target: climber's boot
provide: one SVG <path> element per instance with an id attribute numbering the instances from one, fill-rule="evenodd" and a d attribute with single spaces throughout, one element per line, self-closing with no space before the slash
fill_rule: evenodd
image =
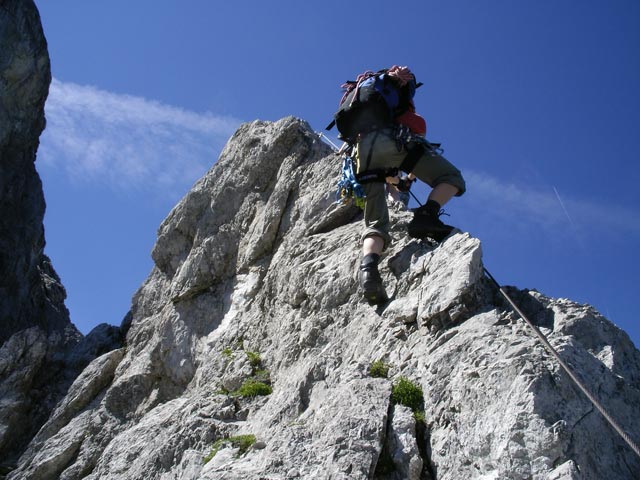
<path id="1" fill-rule="evenodd" d="M 408 225 L 408 233 L 410 237 L 421 239 L 428 237 L 438 242 L 442 242 L 452 231 L 454 227 L 444 224 L 438 217 L 444 213 L 439 203 L 429 199 L 426 204 L 414 210 L 414 216 Z"/>
<path id="2" fill-rule="evenodd" d="M 360 284 L 363 291 L 363 297 L 371 304 L 378 304 L 386 302 L 388 298 L 382 283 L 382 280 L 377 267 L 380 257 L 378 254 L 367 254 L 362 260 L 360 267 Z"/>

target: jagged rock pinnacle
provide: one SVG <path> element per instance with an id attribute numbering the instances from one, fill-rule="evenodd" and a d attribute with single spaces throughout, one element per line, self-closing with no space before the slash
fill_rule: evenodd
<path id="1" fill-rule="evenodd" d="M 436 248 L 406 237 L 405 228 L 411 213 L 392 208 L 393 243 L 379 265 L 391 300 L 377 309 L 362 301 L 358 287 L 360 212 L 353 207 L 334 204 L 333 194 L 340 161 L 303 121 L 291 117 L 275 122 L 253 122 L 242 126 L 225 147 L 220 158 L 161 224 L 153 254 L 155 267 L 134 298 L 127 348 L 115 350 L 95 360 L 82 374 L 24 454 L 19 468 L 8 478 L 120 478 L 246 479 L 537 478 L 630 478 L 640 464 L 559 369 L 522 322 L 501 303 L 483 275 L 481 241 L 459 231 Z M 640 431 L 638 415 L 640 355 L 626 335 L 588 306 L 514 290 L 519 300 L 558 349 L 617 414 L 633 436 Z M 419 402 L 406 407 L 398 390 L 401 380 L 423 394 Z M 386 375 L 371 374 L 372 364 L 387 370 Z"/>

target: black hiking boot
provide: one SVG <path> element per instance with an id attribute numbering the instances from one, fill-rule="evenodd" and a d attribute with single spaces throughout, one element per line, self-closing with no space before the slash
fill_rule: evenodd
<path id="1" fill-rule="evenodd" d="M 363 297 L 371 304 L 380 304 L 386 302 L 388 299 L 377 266 L 380 257 L 376 254 L 370 254 L 363 257 L 360 267 L 360 282 L 363 292 Z"/>
<path id="2" fill-rule="evenodd" d="M 408 233 L 410 237 L 421 239 L 428 237 L 440 243 L 450 234 L 454 227 L 444 224 L 438 217 L 444 213 L 439 204 L 433 200 L 429 200 L 426 204 L 414 210 L 414 216 L 408 226 Z"/>

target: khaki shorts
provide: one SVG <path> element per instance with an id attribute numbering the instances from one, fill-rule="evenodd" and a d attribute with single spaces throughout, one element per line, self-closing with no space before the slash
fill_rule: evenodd
<path id="1" fill-rule="evenodd" d="M 389 129 L 371 132 L 363 137 L 355 147 L 354 154 L 357 164 L 357 172 L 361 173 L 369 170 L 399 168 L 407 154 L 407 147 L 411 149 L 412 143 L 398 151 L 395 139 L 391 136 L 393 132 Z M 425 153 L 419 158 L 412 172 L 418 179 L 433 187 L 443 183 L 449 184 L 458 188 L 457 196 L 462 195 L 466 189 L 465 183 L 460 171 L 442 156 L 433 150 L 427 148 Z M 362 238 L 374 235 L 382 237 L 386 248 L 390 241 L 389 230 L 389 218 L 385 188 L 385 184 L 381 182 L 373 182 L 362 185 L 366 195 L 364 213 L 365 229 Z"/>

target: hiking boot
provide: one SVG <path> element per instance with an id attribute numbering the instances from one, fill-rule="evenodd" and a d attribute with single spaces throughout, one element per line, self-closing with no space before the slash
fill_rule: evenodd
<path id="1" fill-rule="evenodd" d="M 378 304 L 383 303 L 388 299 L 384 288 L 382 282 L 377 266 L 379 259 L 379 255 L 375 254 L 369 254 L 364 257 L 360 266 L 360 285 L 363 291 L 363 297 L 371 304 Z"/>
<path id="2" fill-rule="evenodd" d="M 408 226 L 408 233 L 410 237 L 421 239 L 428 237 L 440 243 L 450 234 L 454 227 L 444 224 L 439 218 L 444 212 L 438 203 L 430 199 L 426 204 L 414 210 L 414 216 Z"/>

